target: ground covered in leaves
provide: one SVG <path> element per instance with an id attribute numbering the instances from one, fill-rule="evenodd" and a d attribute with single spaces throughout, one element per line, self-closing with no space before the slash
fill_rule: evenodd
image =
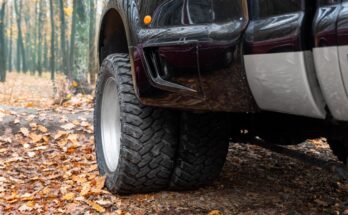
<path id="1" fill-rule="evenodd" d="M 53 101 L 53 87 L 49 78 L 50 74 L 44 72 L 44 77 L 40 78 L 36 76 L 25 75 L 12 72 L 7 74 L 7 81 L 4 83 L 0 83 L 0 105 L 7 105 L 19 107 L 35 107 L 42 108 L 44 107 L 49 108 Z"/>
<path id="2" fill-rule="evenodd" d="M 98 173 L 94 152 L 92 118 L 92 96 L 76 95 L 62 106 L 47 104 L 42 106 L 41 102 L 53 102 L 50 92 L 46 90 L 47 97 L 32 96 L 28 102 L 21 93 L 13 92 L 10 100 L 0 107 L 0 214 L 44 214 L 63 213 L 80 214 L 84 213 L 137 214 L 295 214 L 348 214 L 348 173 L 340 162 L 336 160 L 324 140 L 309 141 L 298 146 L 280 147 L 257 142 L 252 142 L 247 144 L 231 143 L 227 160 L 221 178 L 212 186 L 188 192 L 173 192 L 167 191 L 151 194 L 127 196 L 115 196 L 103 189 L 104 179 Z M 35 78 L 46 88 L 51 87 L 49 80 Z M 38 94 L 25 80 L 18 81 Z M 5 92 L 4 84 L 0 84 L 0 93 Z M 21 75 L 14 75 L 20 79 L 29 79 Z M 22 99 L 12 95 L 22 95 Z M 7 96 L 3 94 L 0 98 Z"/>

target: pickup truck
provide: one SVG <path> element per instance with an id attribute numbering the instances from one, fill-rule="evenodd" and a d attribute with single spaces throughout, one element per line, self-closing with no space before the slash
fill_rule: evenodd
<path id="1" fill-rule="evenodd" d="M 127 194 L 159 191 L 164 189 L 185 190 L 211 184 L 219 176 L 226 158 L 230 139 L 244 133 L 263 141 L 276 144 L 297 144 L 313 138 L 325 137 L 340 161 L 348 164 L 348 29 L 348 0 L 154 0 L 108 0 L 101 20 L 98 44 L 99 59 L 101 67 L 96 88 L 94 120 L 96 152 L 100 174 L 106 176 L 106 187 L 115 194 Z"/>

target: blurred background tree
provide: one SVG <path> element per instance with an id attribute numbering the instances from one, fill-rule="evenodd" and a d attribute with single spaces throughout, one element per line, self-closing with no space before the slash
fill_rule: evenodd
<path id="1" fill-rule="evenodd" d="M 6 61 L 7 60 L 5 56 L 6 56 L 5 36 L 5 21 L 6 3 L 7 3 L 6 1 L 2 1 L 1 3 L 0 1 L 0 81 L 4 82 L 6 78 L 6 69 L 7 71 L 6 64 L 7 64 Z"/>
<path id="2" fill-rule="evenodd" d="M 6 72 L 18 72 L 25 73 L 29 72 L 33 75 L 41 75 L 45 72 L 50 72 L 50 77 L 54 81 L 57 74 L 64 74 L 71 83 L 75 81 L 76 83 L 88 82 L 94 84 L 98 67 L 97 63 L 96 48 L 97 26 L 105 0 L 0 0 L 0 82 L 6 81 Z"/>

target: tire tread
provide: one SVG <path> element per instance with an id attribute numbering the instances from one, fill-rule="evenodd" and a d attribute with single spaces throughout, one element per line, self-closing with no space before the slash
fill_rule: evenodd
<path id="1" fill-rule="evenodd" d="M 97 84 L 96 97 L 102 98 L 102 85 L 106 75 L 111 72 L 116 77 L 118 84 L 119 95 L 121 106 L 121 113 L 122 135 L 121 140 L 122 146 L 118 169 L 113 173 L 108 172 L 104 165 L 99 165 L 101 174 L 107 174 L 106 187 L 113 193 L 124 194 L 154 192 L 162 189 L 167 188 L 174 166 L 174 158 L 177 142 L 176 138 L 177 134 L 178 126 L 174 112 L 158 108 L 147 107 L 141 104 L 135 94 L 131 72 L 131 68 L 128 55 L 124 54 L 112 54 L 105 59 L 102 65 Z M 98 163 L 102 162 L 102 153 L 96 146 Z M 94 111 L 94 118 L 97 119 L 97 111 Z M 97 128 L 97 120 L 95 120 L 95 128 Z M 96 105 L 100 101 L 96 98 Z M 101 144 L 96 141 L 96 145 Z"/>
<path id="2" fill-rule="evenodd" d="M 209 185 L 213 183 L 219 175 L 223 167 L 227 155 L 229 142 L 227 124 L 223 114 L 212 113 L 204 114 L 182 113 L 180 133 L 181 132 L 179 148 L 177 154 L 176 165 L 171 180 L 170 187 L 175 190 L 184 190 L 196 188 L 202 186 Z"/>

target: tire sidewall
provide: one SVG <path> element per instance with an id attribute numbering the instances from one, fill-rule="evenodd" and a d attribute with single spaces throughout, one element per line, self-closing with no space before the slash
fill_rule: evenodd
<path id="1" fill-rule="evenodd" d="M 122 104 L 121 106 L 122 99 L 120 94 L 119 85 L 119 81 L 116 69 L 113 68 L 112 63 L 107 58 L 101 68 L 99 76 L 99 83 L 97 84 L 94 114 L 95 124 L 94 122 L 95 130 L 95 141 L 96 153 L 99 169 L 99 171 L 102 176 L 106 176 L 106 184 L 107 188 L 112 190 L 117 184 L 119 173 L 121 169 L 123 153 L 122 152 L 123 147 L 122 134 L 121 136 L 121 140 L 120 153 L 119 158 L 118 165 L 115 171 L 110 171 L 106 163 L 103 147 L 102 141 L 101 126 L 101 111 L 102 107 L 103 93 L 106 81 L 110 78 L 115 78 L 116 82 L 117 91 L 119 95 L 119 100 L 121 112 L 121 135 L 123 130 L 122 119 Z"/>

